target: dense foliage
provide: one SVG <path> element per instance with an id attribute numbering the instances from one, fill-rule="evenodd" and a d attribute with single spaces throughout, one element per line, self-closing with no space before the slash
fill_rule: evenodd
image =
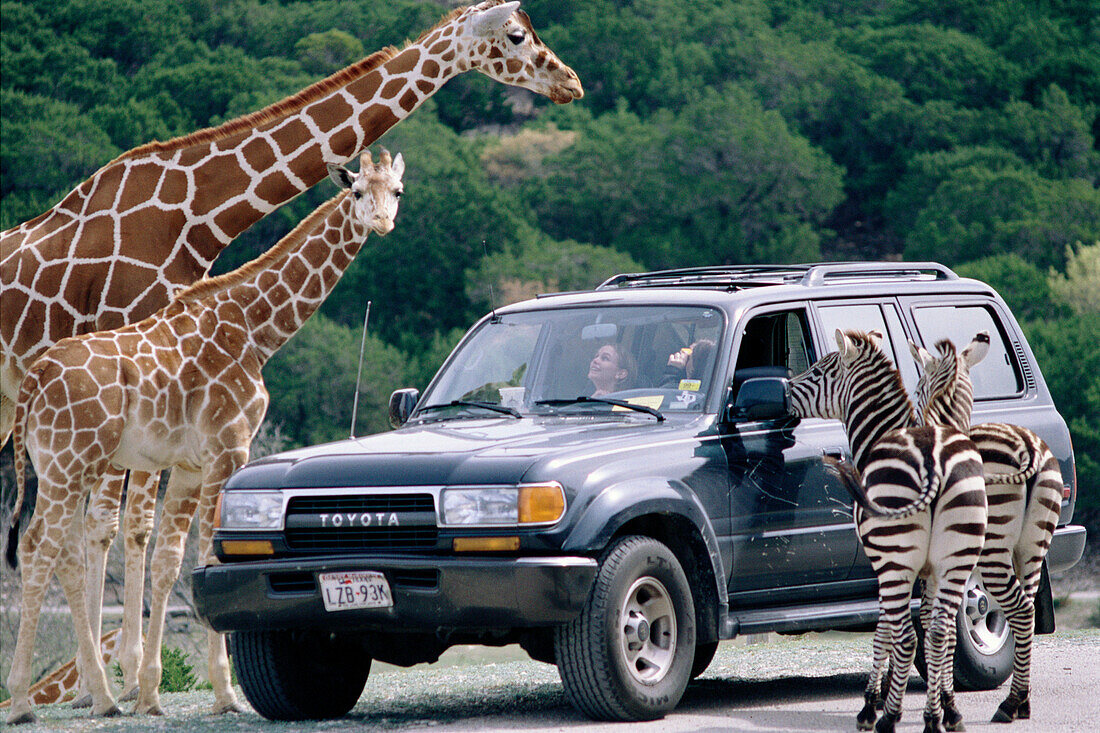
<path id="1" fill-rule="evenodd" d="M 408 159 L 407 190 L 395 233 L 370 242 L 317 318 L 268 367 L 272 420 L 292 444 L 338 437 L 348 429 L 363 306 L 373 300 L 359 432 L 383 429 L 385 396 L 395 387 L 425 382 L 463 328 L 489 307 L 491 288 L 499 303 L 543 290 L 588 287 L 617 271 L 680 265 L 896 257 L 937 260 L 993 282 L 1017 310 L 1075 439 L 1085 503 L 1100 506 L 1100 397 L 1095 270 L 1082 265 L 1100 235 L 1100 17 L 1094 0 L 878 0 L 871 2 L 828 0 L 524 0 L 541 37 L 581 75 L 586 99 L 562 108 L 470 73 L 457 78 L 381 142 Z M 256 110 L 379 48 L 417 35 L 447 11 L 444 3 L 415 0 L 348 2 L 340 0 L 3 0 L 0 148 L 0 226 L 7 228 L 40 213 L 113 156 L 146 140 L 170 138 Z M 335 190 L 325 182 L 254 226 L 224 254 L 215 271 L 226 271 L 268 247 Z"/>

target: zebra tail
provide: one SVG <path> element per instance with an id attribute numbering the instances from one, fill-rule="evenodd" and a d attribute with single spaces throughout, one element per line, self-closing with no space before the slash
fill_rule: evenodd
<path id="1" fill-rule="evenodd" d="M 869 515 L 878 517 L 883 515 L 883 509 L 872 502 L 866 494 L 861 475 L 854 465 L 846 461 L 830 456 L 825 456 L 823 460 L 826 473 L 836 478 L 859 506 Z"/>

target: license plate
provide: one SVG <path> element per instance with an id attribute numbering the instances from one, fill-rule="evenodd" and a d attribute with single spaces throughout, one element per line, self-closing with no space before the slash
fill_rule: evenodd
<path id="1" fill-rule="evenodd" d="M 322 595 L 326 611 L 336 611 L 371 608 L 384 608 L 393 606 L 393 600 L 388 583 L 381 572 L 371 571 L 360 571 L 356 572 L 345 572 L 323 573 L 319 575 Z"/>

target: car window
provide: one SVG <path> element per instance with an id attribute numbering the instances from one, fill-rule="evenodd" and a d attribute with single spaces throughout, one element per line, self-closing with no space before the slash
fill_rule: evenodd
<path id="1" fill-rule="evenodd" d="M 846 330 L 855 329 L 867 332 L 875 329 L 884 335 L 883 351 L 899 370 L 902 374 L 903 382 L 911 389 L 915 388 L 917 377 L 916 367 L 912 359 L 908 354 L 905 342 L 906 336 L 895 306 L 889 303 L 848 304 L 819 305 L 817 309 L 819 318 L 822 324 L 826 348 L 831 352 L 837 349 L 834 334 L 837 329 Z"/>
<path id="2" fill-rule="evenodd" d="M 991 337 L 990 351 L 983 361 L 973 367 L 970 372 L 973 383 L 975 400 L 1014 396 L 1022 391 L 1023 383 L 1011 352 L 993 315 L 988 308 L 982 305 L 962 305 L 958 306 L 918 306 L 913 309 L 913 315 L 924 347 L 932 352 L 936 342 L 944 338 L 949 339 L 960 349 L 970 342 L 979 331 L 987 331 Z"/>
<path id="3" fill-rule="evenodd" d="M 767 376 L 789 377 L 806 370 L 815 360 L 808 330 L 805 308 L 794 309 L 755 315 L 747 322 L 739 345 L 733 381 L 734 399 L 741 384 L 748 378 Z"/>

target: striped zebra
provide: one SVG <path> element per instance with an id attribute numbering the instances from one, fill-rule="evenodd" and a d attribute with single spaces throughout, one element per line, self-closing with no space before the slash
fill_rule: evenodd
<path id="1" fill-rule="evenodd" d="M 1010 722 L 1017 718 L 1029 718 L 1030 661 L 1035 618 L 1035 599 L 1043 564 L 1059 514 L 1062 494 L 1062 476 L 1057 459 L 1042 439 L 1028 429 L 1013 425 L 992 423 L 970 426 L 973 391 L 969 370 L 983 358 L 989 349 L 989 334 L 981 331 L 959 355 L 950 341 L 937 342 L 938 358 L 910 342 L 910 350 L 922 371 L 917 390 L 918 419 L 925 424 L 947 425 L 969 433 L 982 458 L 989 511 L 984 546 L 977 565 L 984 586 L 1004 611 L 1015 642 L 1012 683 L 1008 697 L 999 705 L 992 722 Z"/>
<path id="2" fill-rule="evenodd" d="M 961 717 L 953 700 L 952 665 L 946 651 L 954 644 L 955 620 L 966 584 L 981 551 L 987 511 L 980 455 L 966 434 L 945 425 L 915 426 L 914 412 L 897 371 L 879 347 L 880 333 L 835 332 L 839 351 L 830 353 L 790 381 L 791 410 L 796 416 L 840 419 L 844 422 L 855 464 L 849 475 L 861 476 L 867 502 L 886 509 L 885 516 L 875 516 L 858 500 L 854 512 L 856 530 L 879 581 L 879 616 L 873 650 L 874 661 L 865 696 L 866 705 L 856 719 L 860 730 L 892 731 L 901 716 L 901 701 L 915 654 L 916 638 L 910 611 L 910 597 L 917 577 L 923 578 L 929 603 L 929 623 L 926 637 L 928 694 L 924 715 L 926 731 L 962 730 Z M 887 654 L 890 658 L 889 685 L 882 716 L 875 725 L 875 707 Z"/>

